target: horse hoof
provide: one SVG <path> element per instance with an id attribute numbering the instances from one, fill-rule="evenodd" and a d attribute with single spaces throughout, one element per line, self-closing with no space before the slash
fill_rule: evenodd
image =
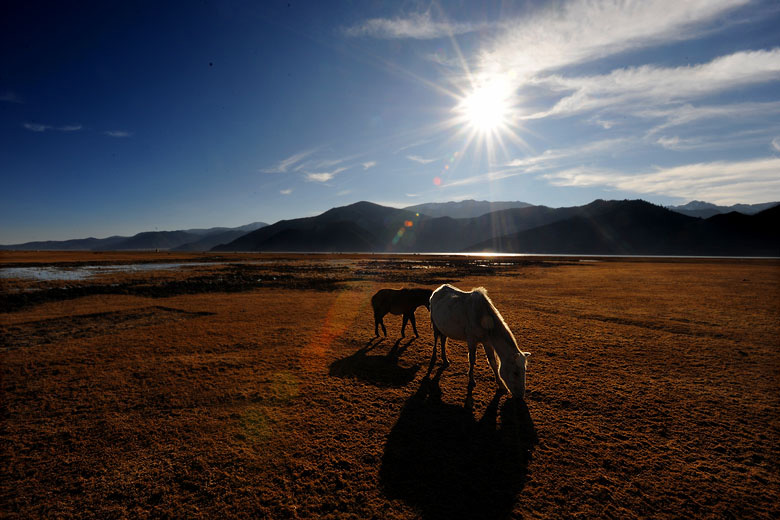
<path id="1" fill-rule="evenodd" d="M 442 367 L 446 368 L 446 367 L 450 366 L 450 362 L 447 360 L 443 360 L 442 363 Z"/>

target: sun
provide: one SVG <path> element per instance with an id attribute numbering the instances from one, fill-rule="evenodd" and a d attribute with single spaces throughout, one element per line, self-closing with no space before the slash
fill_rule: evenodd
<path id="1" fill-rule="evenodd" d="M 456 107 L 456 111 L 459 115 L 459 119 L 475 132 L 485 135 L 495 134 L 505 131 L 512 123 L 513 108 L 512 103 L 512 90 L 509 82 L 503 76 L 495 76 L 482 82 L 474 87 L 472 91 L 464 95 Z"/>

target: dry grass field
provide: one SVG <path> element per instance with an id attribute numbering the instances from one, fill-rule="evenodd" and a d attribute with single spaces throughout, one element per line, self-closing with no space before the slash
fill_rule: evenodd
<path id="1" fill-rule="evenodd" d="M 780 512 L 780 261 L 515 258 L 343 255 L 208 255 L 153 253 L 2 253 L 0 267 L 107 265 L 160 261 L 193 263 L 163 270 L 107 270 L 85 279 L 36 281 L 18 278 L 1 280 L 0 363 L 1 385 L 0 516 L 11 518 L 428 518 L 778 518 Z M 529 357 L 526 402 L 495 394 L 491 371 L 480 350 L 472 405 L 465 402 L 468 364 L 465 346 L 450 342 L 450 368 L 427 370 L 433 339 L 426 309 L 416 311 L 420 338 L 400 338 L 400 317 L 387 315 L 388 338 L 375 340 L 369 298 L 379 287 L 436 287 L 446 281 L 464 289 L 484 285 Z"/>

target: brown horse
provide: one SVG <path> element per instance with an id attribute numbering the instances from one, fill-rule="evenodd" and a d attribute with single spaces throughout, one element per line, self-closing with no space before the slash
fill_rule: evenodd
<path id="1" fill-rule="evenodd" d="M 386 328 L 383 322 L 383 317 L 388 313 L 403 316 L 401 337 L 405 337 L 405 329 L 408 320 L 411 322 L 415 335 L 419 337 L 416 325 L 414 312 L 420 306 L 424 305 L 430 311 L 429 300 L 433 290 L 426 289 L 409 289 L 403 288 L 399 290 L 391 289 L 382 289 L 373 295 L 371 301 L 374 313 L 375 325 L 375 335 L 379 337 L 378 327 L 381 325 L 384 336 L 387 336 Z"/>

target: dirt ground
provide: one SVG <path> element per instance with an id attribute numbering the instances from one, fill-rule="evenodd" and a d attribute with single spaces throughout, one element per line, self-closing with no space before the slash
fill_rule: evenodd
<path id="1" fill-rule="evenodd" d="M 77 281 L 0 280 L 0 371 L 1 377 L 0 516 L 11 518 L 57 517 L 102 518 L 500 518 L 780 518 L 780 262 L 772 260 L 659 260 L 349 255 L 210 255 L 147 253 L 1 253 L 0 267 L 105 265 L 156 261 L 193 263 L 173 269 L 106 273 Z M 467 355 L 463 344 L 449 343 L 450 368 L 427 371 L 433 340 L 427 310 L 416 311 L 420 338 L 400 338 L 400 316 L 385 317 L 389 337 L 375 340 L 369 297 L 381 287 L 436 287 L 446 281 L 464 289 L 484 285 L 523 349 L 530 352 L 526 401 L 496 395 L 492 373 L 480 350 L 472 403 L 466 401 Z"/>

